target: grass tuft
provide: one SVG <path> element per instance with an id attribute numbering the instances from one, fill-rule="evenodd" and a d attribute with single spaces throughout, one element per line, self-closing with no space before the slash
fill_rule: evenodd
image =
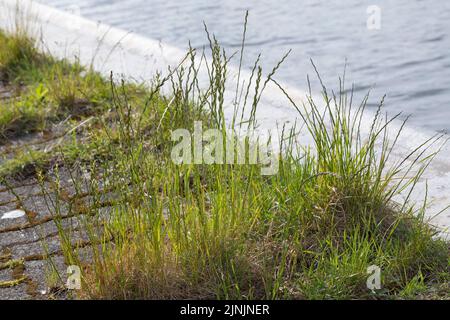
<path id="1" fill-rule="evenodd" d="M 444 288 L 449 279 L 449 243 L 436 237 L 436 231 L 424 222 L 425 208 L 416 208 L 407 201 L 398 205 L 393 199 L 400 193 L 413 187 L 436 153 L 430 147 L 442 141 L 440 135 L 426 141 L 398 163 L 390 159 L 401 131 L 390 132 L 393 119 L 382 115 L 382 100 L 367 133 L 361 129 L 368 97 L 353 107 L 353 92 L 346 90 L 344 81 L 340 80 L 337 92 L 327 90 L 317 72 L 317 81 L 322 89 L 322 100 L 317 100 L 310 91 L 304 102 L 294 101 L 276 80 L 275 75 L 287 55 L 265 76 L 257 58 L 248 83 L 238 80 L 237 89 L 228 87 L 228 66 L 230 58 L 206 28 L 211 59 L 198 58 L 196 50 L 191 49 L 182 63 L 165 77 L 157 76 L 150 88 L 106 79 L 75 64 L 43 58 L 32 50 L 17 54 L 15 42 L 0 49 L 0 64 L 9 81 L 24 80 L 29 90 L 14 104 L 17 111 L 0 111 L 0 134 L 12 136 L 31 127 L 37 132 L 66 117 L 73 119 L 65 139 L 43 157 L 36 171 L 50 210 L 56 218 L 62 250 L 67 263 L 81 266 L 83 273 L 80 297 L 110 299 L 295 299 L 406 298 L 449 297 Z M 297 112 L 314 144 L 309 147 L 299 144 L 295 128 L 284 130 L 280 140 L 279 171 L 271 176 L 260 175 L 261 166 L 252 164 L 175 164 L 171 158 L 171 131 L 181 127 L 193 131 L 194 121 L 202 121 L 205 128 L 219 129 L 227 139 L 234 130 L 253 130 L 256 125 L 256 109 L 268 83 L 278 85 Z M 366 288 L 367 268 L 375 264 L 382 269 L 382 289 L 372 292 Z M 224 115 L 226 93 L 235 90 L 233 128 L 229 127 Z M 59 167 L 69 172 L 71 189 L 75 194 L 70 197 L 62 190 Z M 200 88 L 198 79 L 199 63 L 208 70 L 209 84 L 206 89 Z M 31 161 L 18 158 L 8 161 L 5 171 L 9 171 Z M 58 161 L 51 174 L 38 168 L 56 157 Z M 76 230 L 63 223 L 66 216 L 78 218 Z M 89 251 L 89 261 L 85 261 L 81 248 Z M 170 93 L 162 94 L 162 87 L 171 87 Z M 246 45 L 244 32 L 240 58 Z M 78 238 L 80 231 L 86 240 L 81 243 Z M 36 73 L 41 76 L 36 87 Z M 50 186 L 43 181 L 54 181 Z"/>

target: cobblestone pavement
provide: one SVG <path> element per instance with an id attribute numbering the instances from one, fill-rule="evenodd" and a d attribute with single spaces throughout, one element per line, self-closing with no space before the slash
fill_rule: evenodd
<path id="1" fill-rule="evenodd" d="M 67 213 L 65 209 L 67 203 L 61 204 L 61 211 L 57 214 L 50 204 L 52 195 L 47 193 L 54 186 L 43 186 L 34 178 L 30 178 L 18 184 L 6 187 L 0 184 L 0 299 L 42 299 L 60 297 L 52 291 L 58 287 L 50 288 L 51 276 L 57 274 L 51 271 L 54 266 L 61 278 L 65 278 L 67 266 L 64 260 L 58 234 L 57 223 L 61 223 L 61 227 L 74 230 L 72 241 L 78 245 L 84 252 L 87 260 L 90 252 L 88 237 L 78 231 L 79 218 Z M 68 180 L 61 180 L 61 188 L 69 190 Z M 12 215 L 7 213 L 17 213 Z"/>

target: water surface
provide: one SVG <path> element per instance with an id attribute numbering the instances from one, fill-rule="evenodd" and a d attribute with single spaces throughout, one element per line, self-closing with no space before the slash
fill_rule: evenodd
<path id="1" fill-rule="evenodd" d="M 77 5 L 82 16 L 99 21 L 186 49 L 189 39 L 194 47 L 201 48 L 207 44 L 203 23 L 204 21 L 230 53 L 239 49 L 242 37 L 243 21 L 246 9 L 250 12 L 244 66 L 250 66 L 258 54 L 262 53 L 263 65 L 268 73 L 288 49 L 294 50 L 276 77 L 284 82 L 300 88 L 306 88 L 306 74 L 314 73 L 309 60 L 313 59 L 328 86 L 337 88 L 338 76 L 342 73 L 347 60 L 347 80 L 355 83 L 359 96 L 371 89 L 371 107 L 386 93 L 386 107 L 393 114 L 401 111 L 405 114 L 412 114 L 411 123 L 434 130 L 450 130 L 450 1 L 398 0 L 359 1 L 355 0 L 302 0 L 269 1 L 265 0 L 188 0 L 182 1 L 144 0 L 38 0 L 43 3 L 65 10 L 73 10 Z M 377 5 L 381 10 L 381 25 L 379 30 L 368 30 L 367 24 L 368 15 L 366 11 L 369 5 Z"/>

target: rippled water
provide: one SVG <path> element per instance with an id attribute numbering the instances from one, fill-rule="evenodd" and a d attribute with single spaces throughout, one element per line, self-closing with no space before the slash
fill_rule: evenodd
<path id="1" fill-rule="evenodd" d="M 327 85 L 337 87 L 338 75 L 342 74 L 347 59 L 347 79 L 353 82 L 361 95 L 372 87 L 371 104 L 375 104 L 383 95 L 387 93 L 387 108 L 393 113 L 401 111 L 412 116 L 411 122 L 434 130 L 450 129 L 450 1 L 394 0 L 363 1 L 359 0 L 302 0 L 269 1 L 265 0 L 191 0 L 179 1 L 149 0 L 38 0 L 58 8 L 73 10 L 74 5 L 79 6 L 81 15 L 96 20 L 180 47 L 185 48 L 190 40 L 193 46 L 199 48 L 207 44 L 202 21 L 206 21 L 207 26 L 231 52 L 239 49 L 242 35 L 243 21 L 246 9 L 250 12 L 248 28 L 245 66 L 249 66 L 260 52 L 267 72 L 289 48 L 294 51 L 278 74 L 278 78 L 284 82 L 300 88 L 306 88 L 306 73 L 313 73 L 309 58 L 314 60 Z M 375 3 L 381 10 L 381 29 L 369 30 L 366 24 L 368 18 L 367 7 Z"/>

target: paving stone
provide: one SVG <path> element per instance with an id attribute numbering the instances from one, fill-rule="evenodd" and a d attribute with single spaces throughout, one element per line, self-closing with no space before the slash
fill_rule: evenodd
<path id="1" fill-rule="evenodd" d="M 5 270 L 0 270 L 0 282 L 8 281 L 11 280 L 11 270 L 9 269 L 3 269 Z"/>
<path id="2" fill-rule="evenodd" d="M 8 204 L 10 205 L 6 205 L 0 206 L 0 231 L 17 225 L 22 225 L 28 223 L 28 219 L 26 215 L 19 218 L 7 219 L 2 219 L 3 215 L 8 212 L 10 212 L 18 208 L 13 204 Z"/>
<path id="3" fill-rule="evenodd" d="M 6 288 L 0 288 L 0 299 L 5 300 L 28 300 L 32 298 L 27 292 L 27 285 L 26 283 L 22 283 L 20 284 L 12 287 Z"/>

